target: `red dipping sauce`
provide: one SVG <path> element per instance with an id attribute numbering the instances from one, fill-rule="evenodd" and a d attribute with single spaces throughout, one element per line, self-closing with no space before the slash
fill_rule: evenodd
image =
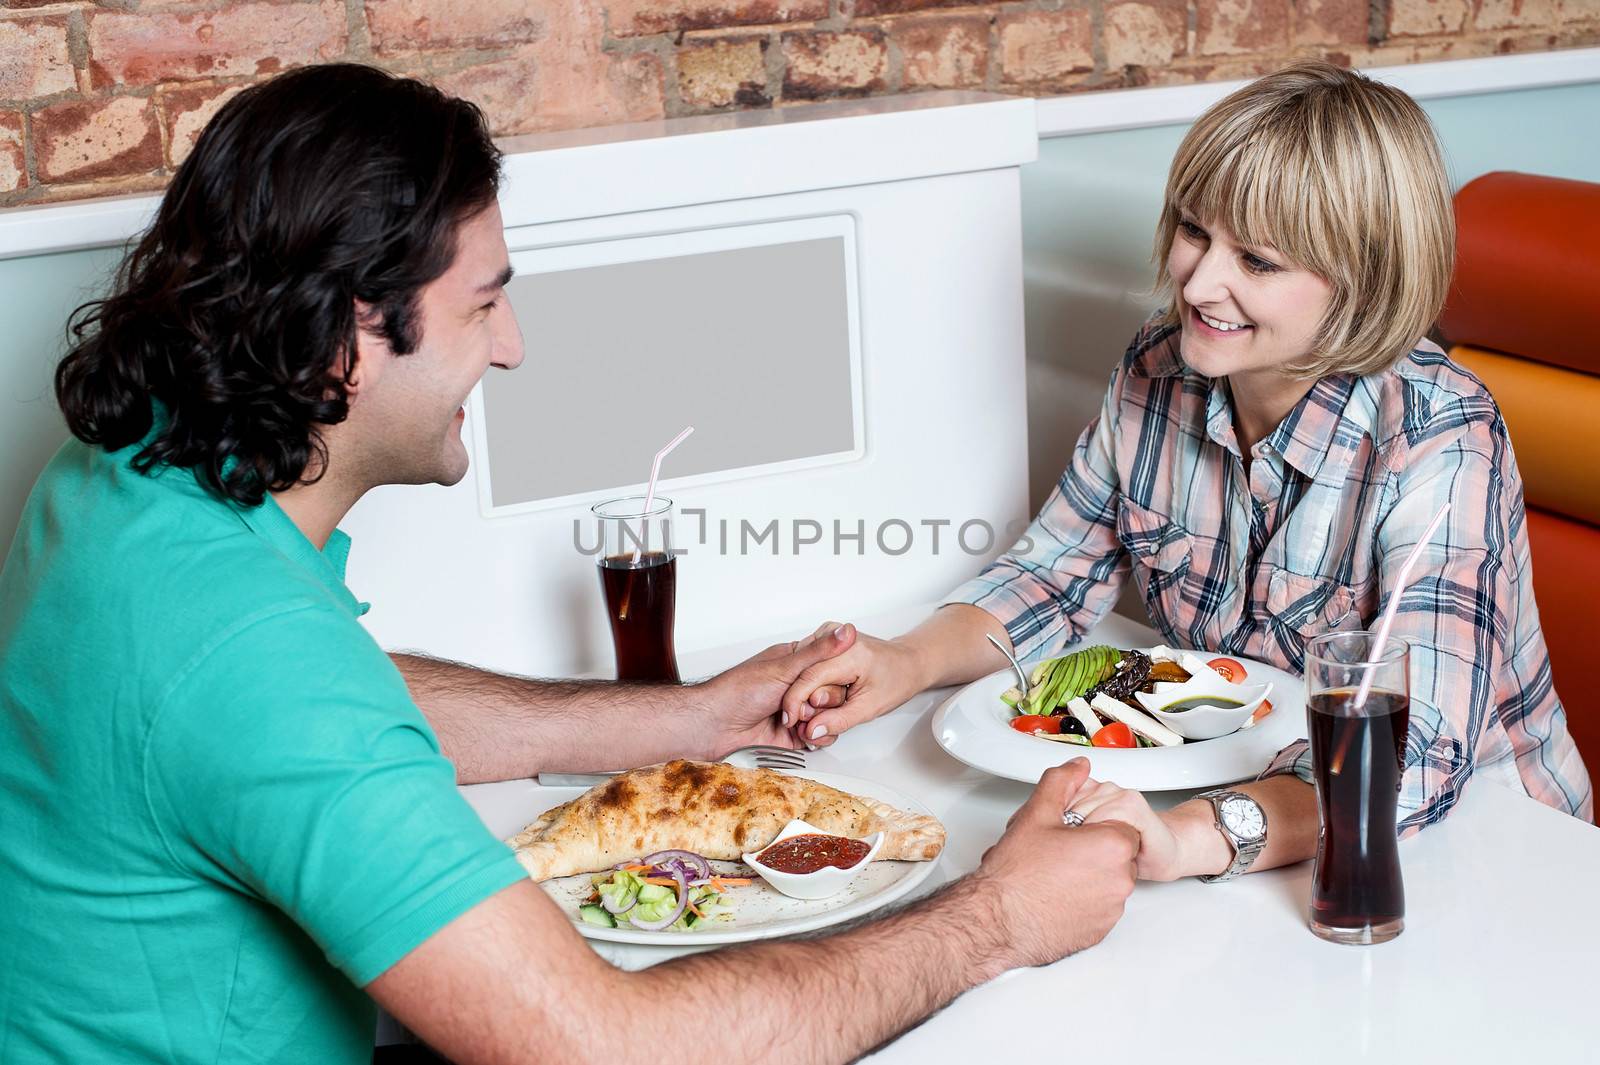
<path id="1" fill-rule="evenodd" d="M 755 856 L 761 864 L 776 871 L 794 874 L 807 874 L 826 867 L 847 869 L 859 864 L 871 850 L 868 844 L 862 841 L 836 836 L 817 834 L 802 834 L 774 843 Z"/>

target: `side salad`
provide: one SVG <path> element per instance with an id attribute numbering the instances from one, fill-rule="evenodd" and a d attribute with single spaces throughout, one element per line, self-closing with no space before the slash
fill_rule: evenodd
<path id="1" fill-rule="evenodd" d="M 624 918 L 631 926 L 649 931 L 691 931 L 719 918 L 726 920 L 732 913 L 726 898 L 728 889 L 751 884 L 750 878 L 718 876 L 706 858 L 686 850 L 665 850 L 634 861 L 620 863 L 609 872 L 591 876 L 592 893 L 577 911 L 583 923 L 616 929 Z"/>
<path id="2" fill-rule="evenodd" d="M 1033 668 L 1026 692 L 1014 686 L 1000 696 L 1016 715 L 1010 720 L 1011 728 L 1050 741 L 1105 748 L 1176 746 L 1186 741 L 1138 705 L 1134 693 L 1155 691 L 1155 684 L 1182 684 L 1194 676 L 1180 661 L 1180 653 L 1162 645 L 1145 651 L 1094 645 L 1044 662 Z M 1230 683 L 1242 683 L 1247 670 L 1233 658 L 1215 658 L 1203 665 Z M 1255 719 L 1271 712 L 1271 703 L 1264 703 Z M 1190 656 L 1190 664 L 1199 670 L 1201 664 Z"/>

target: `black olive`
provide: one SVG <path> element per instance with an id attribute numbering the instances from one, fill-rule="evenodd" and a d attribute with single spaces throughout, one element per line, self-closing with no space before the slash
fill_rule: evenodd
<path id="1" fill-rule="evenodd" d="M 1085 736 L 1087 738 L 1087 733 L 1082 723 L 1073 715 L 1064 710 L 1056 715 L 1061 723 L 1060 730 L 1062 734 Z"/>

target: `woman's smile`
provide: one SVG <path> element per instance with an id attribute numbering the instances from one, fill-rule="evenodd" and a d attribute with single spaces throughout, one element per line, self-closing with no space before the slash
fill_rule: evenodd
<path id="1" fill-rule="evenodd" d="M 1203 336 L 1219 338 L 1233 338 L 1242 336 L 1253 330 L 1254 326 L 1250 323 L 1211 316 L 1201 312 L 1197 308 L 1190 307 L 1190 324 Z"/>

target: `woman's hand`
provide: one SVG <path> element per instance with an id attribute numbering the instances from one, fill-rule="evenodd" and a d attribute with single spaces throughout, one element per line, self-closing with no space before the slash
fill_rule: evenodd
<path id="1" fill-rule="evenodd" d="M 841 654 L 806 668 L 789 688 L 781 702 L 782 719 L 793 728 L 796 738 L 813 746 L 827 746 L 848 729 L 893 710 L 926 687 L 919 654 L 901 641 L 885 640 L 859 633 L 853 646 Z"/>

